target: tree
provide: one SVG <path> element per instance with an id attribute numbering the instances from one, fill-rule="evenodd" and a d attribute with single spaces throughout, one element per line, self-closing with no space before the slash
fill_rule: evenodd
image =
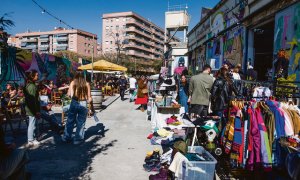
<path id="1" fill-rule="evenodd" d="M 9 13 L 6 13 L 4 14 L 0 17 L 0 48 L 4 50 L 5 53 L 7 50 L 8 45 L 7 43 L 8 35 L 6 31 L 9 28 L 15 26 L 14 22 L 11 20 L 6 18 L 9 17 Z"/>
<path id="2" fill-rule="evenodd" d="M 123 36 L 124 33 L 125 32 L 119 29 L 118 29 L 115 31 L 110 30 L 107 35 L 108 37 L 112 37 L 114 39 L 114 43 L 116 47 L 117 54 L 116 55 L 116 64 L 119 64 L 120 55 L 122 50 L 123 50 L 123 48 L 127 43 L 128 45 L 128 40 L 124 38 L 126 36 Z"/>

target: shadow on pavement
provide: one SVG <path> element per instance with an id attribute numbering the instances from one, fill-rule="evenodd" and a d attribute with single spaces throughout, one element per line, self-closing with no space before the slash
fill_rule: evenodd
<path id="1" fill-rule="evenodd" d="M 117 140 L 113 140 L 106 144 L 100 144 L 99 141 L 103 136 L 104 138 L 106 132 L 105 127 L 102 123 L 100 123 L 91 127 L 86 130 L 85 137 L 86 141 L 79 145 L 74 145 L 71 143 L 68 144 L 61 141 L 61 137 L 53 132 L 48 132 L 44 138 L 43 143 L 38 147 L 34 149 L 29 150 L 30 161 L 27 166 L 27 171 L 32 173 L 32 179 L 89 179 L 89 172 L 93 171 L 91 164 L 93 159 L 96 155 L 105 151 L 114 146 Z"/>

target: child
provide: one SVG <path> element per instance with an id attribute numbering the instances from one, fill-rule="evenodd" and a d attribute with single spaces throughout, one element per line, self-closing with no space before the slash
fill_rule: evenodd
<path id="1" fill-rule="evenodd" d="M 52 107 L 52 103 L 51 103 L 47 94 L 47 86 L 46 88 L 43 84 L 40 88 L 40 95 L 41 113 L 41 118 L 42 118 L 49 122 L 53 129 L 59 133 L 62 133 L 64 128 L 63 127 L 60 121 L 58 121 L 54 113 L 51 109 Z"/>

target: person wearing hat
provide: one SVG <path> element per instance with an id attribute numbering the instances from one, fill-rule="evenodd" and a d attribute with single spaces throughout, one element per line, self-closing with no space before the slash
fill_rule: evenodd
<path id="1" fill-rule="evenodd" d="M 178 61 L 178 66 L 176 69 L 175 67 L 174 74 L 179 75 L 181 75 L 186 68 L 185 65 L 185 61 L 184 57 L 180 57 Z"/>

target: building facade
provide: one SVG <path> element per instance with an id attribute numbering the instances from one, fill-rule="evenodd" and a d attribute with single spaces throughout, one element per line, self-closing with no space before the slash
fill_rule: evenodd
<path id="1" fill-rule="evenodd" d="M 52 54 L 59 51 L 66 50 L 72 51 L 84 56 L 92 56 L 92 52 L 94 52 L 94 56 L 98 55 L 97 54 L 97 35 L 91 33 L 76 29 L 71 29 L 56 28 L 52 31 L 42 32 L 32 32 L 20 33 L 16 34 L 15 38 L 16 38 L 15 46 L 20 48 L 29 50 L 34 52 L 43 53 L 48 53 Z"/>
<path id="2" fill-rule="evenodd" d="M 153 23 L 147 20 L 141 16 L 133 12 L 119 12 L 115 13 L 103 14 L 102 19 L 102 49 L 103 53 L 116 53 L 118 50 L 124 52 L 124 53 L 133 57 L 145 59 L 161 59 L 163 55 L 164 47 L 164 30 Z"/>
<path id="3" fill-rule="evenodd" d="M 280 49 L 285 50 L 289 60 L 289 74 L 296 76 L 298 81 L 300 80 L 299 55 L 299 46 L 299 39 L 300 21 L 299 17 L 300 7 L 300 3 L 293 0 L 284 0 L 280 1 L 272 0 L 226 0 L 220 2 L 205 16 L 199 22 L 188 34 L 188 53 L 191 70 L 201 69 L 204 64 L 208 63 L 212 65 L 214 69 L 219 69 L 222 65 L 222 63 L 227 62 L 233 65 L 241 64 L 245 71 L 250 64 L 258 73 L 258 80 L 267 80 L 269 72 L 274 68 L 274 64 L 277 59 L 277 54 Z"/>

